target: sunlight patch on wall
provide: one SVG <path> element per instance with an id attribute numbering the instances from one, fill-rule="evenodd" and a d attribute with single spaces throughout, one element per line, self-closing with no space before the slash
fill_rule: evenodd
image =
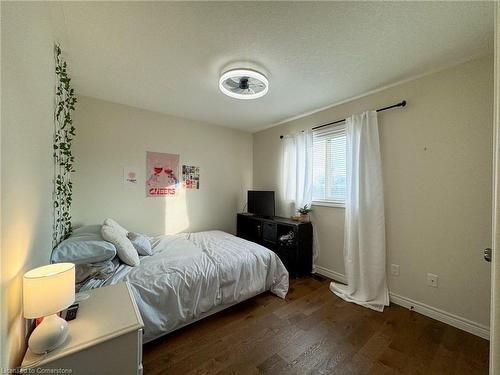
<path id="1" fill-rule="evenodd" d="M 178 189 L 176 197 L 164 197 L 165 205 L 165 214 L 164 219 L 165 225 L 164 230 L 164 234 L 174 234 L 183 232 L 188 229 L 190 224 L 188 215 L 187 211 L 186 194 L 186 189 Z"/>

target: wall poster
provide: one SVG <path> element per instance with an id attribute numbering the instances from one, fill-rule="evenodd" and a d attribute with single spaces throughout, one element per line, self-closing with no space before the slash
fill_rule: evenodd
<path id="1" fill-rule="evenodd" d="M 200 185 L 200 178 L 199 174 L 200 172 L 200 168 L 195 166 L 183 165 L 182 167 L 182 171 L 183 187 L 187 189 L 199 189 Z"/>
<path id="2" fill-rule="evenodd" d="M 175 196 L 179 187 L 179 181 L 178 177 L 179 173 L 179 155 L 173 154 L 154 152 L 149 152 L 148 150 L 146 157 L 146 195 L 149 197 L 154 197 Z"/>
<path id="3" fill-rule="evenodd" d="M 125 187 L 130 188 L 136 188 L 138 184 L 138 173 L 136 168 L 131 166 L 126 166 L 128 167 L 124 167 L 123 174 L 123 182 Z"/>

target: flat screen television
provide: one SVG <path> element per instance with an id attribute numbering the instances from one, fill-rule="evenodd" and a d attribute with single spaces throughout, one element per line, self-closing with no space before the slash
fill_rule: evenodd
<path id="1" fill-rule="evenodd" d="M 269 217 L 275 217 L 275 198 L 274 191 L 248 191 L 248 212 L 258 216 Z"/>

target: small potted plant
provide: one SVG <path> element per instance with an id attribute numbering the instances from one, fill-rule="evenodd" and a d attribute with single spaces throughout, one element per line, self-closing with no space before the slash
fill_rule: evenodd
<path id="1" fill-rule="evenodd" d="M 311 206 L 307 204 L 297 210 L 300 214 L 300 221 L 305 222 L 309 222 L 309 214 L 312 210 Z"/>

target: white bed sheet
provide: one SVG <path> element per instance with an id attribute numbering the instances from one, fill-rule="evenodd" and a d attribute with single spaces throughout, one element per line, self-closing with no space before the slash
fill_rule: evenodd
<path id="1" fill-rule="evenodd" d="M 100 282 L 88 283 L 82 290 L 126 281 L 130 283 L 145 325 L 144 343 L 150 341 L 200 318 L 214 309 L 220 310 L 224 305 L 230 306 L 268 290 L 284 299 L 288 291 L 288 272 L 275 253 L 259 245 L 220 231 L 210 231 L 157 237 L 152 240 L 154 255 L 141 257 L 139 266 L 133 267 L 122 264 L 110 278 Z"/>

